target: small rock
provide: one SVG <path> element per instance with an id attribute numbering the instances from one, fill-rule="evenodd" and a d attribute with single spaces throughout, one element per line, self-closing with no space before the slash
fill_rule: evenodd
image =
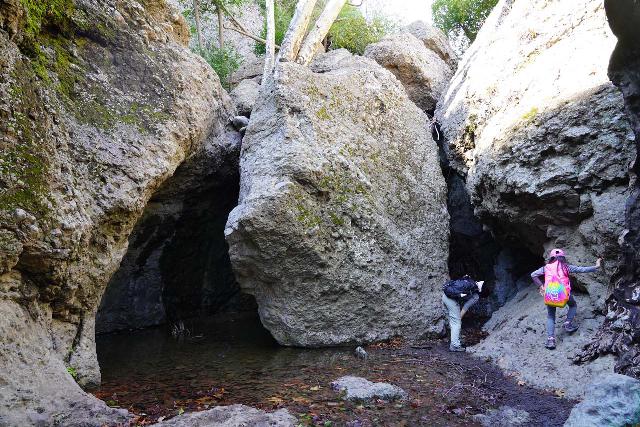
<path id="1" fill-rule="evenodd" d="M 353 401 L 368 401 L 378 399 L 387 401 L 400 400 L 405 400 L 408 394 L 401 388 L 391 384 L 385 383 L 373 383 L 364 378 L 351 376 L 346 376 L 340 378 L 331 384 L 332 388 L 337 391 L 346 393 L 342 399 Z"/>
<path id="2" fill-rule="evenodd" d="M 357 357 L 362 359 L 365 360 L 368 358 L 368 353 L 360 346 L 359 346 L 355 349 L 355 353 Z"/>
<path id="3" fill-rule="evenodd" d="M 617 426 L 636 425 L 640 423 L 640 381 L 624 375 L 612 373 L 602 375 L 592 382 L 586 391 L 584 400 L 573 408 L 568 419 L 564 425 L 566 427 L 576 427 Z"/>
<path id="4" fill-rule="evenodd" d="M 239 130 L 248 126 L 249 122 L 249 118 L 244 116 L 236 116 L 231 120 L 234 127 L 238 130 Z"/>
<path id="5" fill-rule="evenodd" d="M 498 409 L 491 410 L 484 414 L 479 414 L 472 416 L 473 420 L 479 423 L 484 427 L 506 427 L 524 425 L 528 424 L 530 418 L 529 413 L 523 410 L 519 410 L 508 406 L 503 406 Z"/>

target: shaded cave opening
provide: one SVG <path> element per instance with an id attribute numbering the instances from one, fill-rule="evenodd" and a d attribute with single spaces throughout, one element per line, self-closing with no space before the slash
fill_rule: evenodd
<path id="1" fill-rule="evenodd" d="M 245 326 L 256 331 L 234 331 L 239 333 L 256 334 L 272 339 L 260 322 L 254 297 L 242 292 L 235 278 L 229 256 L 224 230 L 229 213 L 237 205 L 239 190 L 239 144 L 235 146 L 216 146 L 206 148 L 183 163 L 152 197 L 130 236 L 128 249 L 122 260 L 119 268 L 108 283 L 96 316 L 97 351 L 100 364 L 104 365 L 109 339 L 103 338 L 113 334 L 124 335 L 151 328 L 156 330 L 153 335 L 160 340 L 170 337 L 182 339 L 213 339 L 228 332 L 227 324 L 242 318 Z"/>
<path id="2" fill-rule="evenodd" d="M 502 236 L 497 239 L 489 227 L 476 216 L 472 202 L 466 186 L 466 177 L 452 166 L 447 154 L 446 140 L 439 131 L 433 135 L 439 149 L 440 164 L 447 186 L 447 209 L 450 215 L 450 233 L 448 266 L 451 279 L 457 279 L 467 275 L 477 281 L 481 280 L 485 281 L 479 302 L 472 307 L 464 320 L 465 324 L 477 328 L 490 319 L 493 313 L 505 305 L 526 287 L 534 286 L 529 274 L 544 264 L 544 259 L 516 237 Z"/>

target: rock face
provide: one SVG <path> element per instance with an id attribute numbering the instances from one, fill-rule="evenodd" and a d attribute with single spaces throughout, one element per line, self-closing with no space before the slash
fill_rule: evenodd
<path id="1" fill-rule="evenodd" d="M 597 378 L 589 387 L 584 400 L 575 406 L 564 426 L 569 427 L 597 427 L 606 425 L 611 426 L 630 426 L 640 424 L 640 381 L 627 376 L 610 373 Z"/>
<path id="2" fill-rule="evenodd" d="M 390 36 L 377 43 L 369 45 L 365 51 L 365 56 L 374 60 L 393 73 L 404 86 L 411 100 L 424 111 L 432 114 L 435 109 L 438 100 L 446 89 L 447 85 L 453 74 L 452 68 L 435 52 L 427 48 L 424 43 L 408 32 Z"/>
<path id="3" fill-rule="evenodd" d="M 401 388 L 391 384 L 379 382 L 375 383 L 360 377 L 346 376 L 340 378 L 331 384 L 333 389 L 343 394 L 343 398 L 347 400 L 364 402 L 376 399 L 380 399 L 388 401 L 399 400 L 403 400 L 407 398 L 407 393 Z"/>
<path id="4" fill-rule="evenodd" d="M 95 314 L 108 281 L 126 252 L 129 236 L 149 200 L 185 159 L 220 144 L 226 145 L 224 125 L 233 108 L 211 68 L 185 48 L 189 32 L 182 18 L 162 2 L 121 1 L 115 6 L 91 0 L 47 2 L 42 15 L 29 2 L 5 1 L 0 6 L 0 159 L 0 375 L 0 425 L 52 424 L 54 416 L 60 425 L 97 425 L 124 420 L 126 411 L 115 410 L 83 392 L 67 369 L 74 373 L 78 383 L 87 386 L 99 383 L 100 375 L 95 353 Z"/>
<path id="5" fill-rule="evenodd" d="M 253 112 L 242 149 L 240 203 L 230 214 L 226 232 L 234 271 L 242 289 L 256 297 L 262 322 L 280 343 L 288 345 L 316 346 L 375 341 L 398 335 L 415 336 L 442 330 L 442 309 L 438 294 L 447 276 L 448 219 L 445 184 L 438 165 L 437 152 L 430 138 L 425 116 L 407 97 L 402 87 L 390 73 L 366 58 L 355 57 L 333 61 L 321 55 L 322 73 L 291 63 L 281 64 L 277 78 Z M 333 63 L 341 64 L 336 68 L 328 68 Z M 339 52 L 325 55 L 343 55 Z"/>
<path id="6" fill-rule="evenodd" d="M 601 354 L 614 354 L 619 356 L 615 371 L 640 378 L 640 346 L 637 339 L 640 328 L 640 185 L 638 179 L 640 163 L 637 159 L 640 146 L 640 5 L 636 2 L 629 0 L 604 2 L 610 27 L 619 39 L 609 64 L 609 77 L 624 94 L 626 110 L 636 136 L 636 159 L 630 170 L 631 180 L 629 187 L 630 195 L 626 202 L 624 230 L 622 240 L 622 253 L 617 270 L 611 281 L 614 289 L 607 302 L 607 315 L 602 328 L 592 342 L 576 360 L 582 362 L 591 360 Z"/>
<path id="7" fill-rule="evenodd" d="M 457 57 L 450 45 L 447 36 L 439 29 L 422 21 L 415 21 L 404 28 L 404 31 L 413 35 L 418 39 L 423 42 L 426 48 L 434 52 L 443 60 L 447 63 L 452 70 L 457 69 Z"/>
<path id="8" fill-rule="evenodd" d="M 245 116 L 250 116 L 259 94 L 260 86 L 260 79 L 247 79 L 241 81 L 230 93 L 236 107 L 238 114 Z"/>
<path id="9" fill-rule="evenodd" d="M 620 252 L 618 238 L 624 227 L 624 207 L 628 194 L 628 166 L 634 156 L 634 136 L 624 112 L 622 95 L 606 75 L 606 62 L 616 41 L 608 28 L 603 6 L 599 1 L 583 0 L 580 5 L 539 1 L 522 3 L 500 0 L 463 59 L 437 112 L 446 140 L 443 146 L 449 165 L 464 177 L 476 214 L 501 244 L 523 249 L 541 258 L 554 246 L 567 250 L 569 263 L 592 266 L 598 257 L 604 257 L 606 266 L 612 266 Z M 517 315 L 506 305 L 498 318 L 507 320 L 509 311 L 517 317 L 508 321 L 509 327 L 495 328 L 486 342 L 486 352 L 512 369 L 523 372 L 530 369 L 508 343 L 517 336 L 517 342 L 543 356 L 541 332 L 545 321 L 544 307 L 534 291 Z M 589 293 L 579 301 L 579 322 L 596 317 L 589 329 L 601 322 L 598 315 L 604 308 L 610 269 L 603 273 L 576 275 L 573 280 L 574 291 Z M 548 386 L 547 379 L 531 374 L 531 383 Z M 539 321 L 532 334 L 529 328 L 535 323 L 517 321 L 522 316 Z M 574 356 L 580 349 L 573 346 L 566 356 Z M 583 337 L 574 344 L 581 347 L 590 337 Z M 493 351 L 492 345 L 499 346 L 500 350 Z"/>
<path id="10" fill-rule="evenodd" d="M 270 426 L 285 427 L 292 427 L 298 424 L 297 419 L 290 414 L 285 408 L 271 413 L 267 413 L 260 410 L 242 405 L 231 405 L 233 406 L 218 407 L 205 411 L 180 415 L 169 420 L 158 423 L 155 425 L 166 427 L 222 427 L 255 426 L 266 427 Z"/>
<path id="11" fill-rule="evenodd" d="M 591 340 L 602 321 L 601 317 L 593 313 L 588 295 L 575 295 L 578 310 L 575 321 L 581 326 L 576 333 L 568 334 L 561 328 L 566 316 L 566 310 L 562 309 L 557 310 L 556 325 L 557 348 L 552 353 L 544 347 L 546 336 L 546 309 L 535 286 L 531 285 L 516 294 L 506 305 L 493 313 L 490 319 L 482 328 L 490 335 L 478 345 L 468 348 L 474 355 L 490 359 L 506 372 L 514 374 L 527 383 L 544 389 L 553 390 L 562 389 L 569 398 L 581 398 L 589 382 L 599 375 L 613 370 L 614 361 L 612 357 L 603 357 L 586 366 L 579 366 L 571 363 L 571 358 L 586 344 Z"/>
<path id="12" fill-rule="evenodd" d="M 601 1 L 582 0 L 579 13 L 568 13 L 568 4 L 539 1 L 523 3 L 499 2 L 473 45 L 466 54 L 437 112 L 447 141 L 444 147 L 451 166 L 466 177 L 467 187 L 476 213 L 502 243 L 512 243 L 542 256 L 552 247 L 565 247 L 571 263 L 592 265 L 598 256 L 612 263 L 619 252 L 618 237 L 623 228 L 624 203 L 628 195 L 628 165 L 634 156 L 633 134 L 623 110 L 622 96 L 606 76 L 606 60 L 614 47 L 615 39 L 608 29 Z M 593 305 L 599 309 L 604 307 L 607 277 L 600 274 L 579 276 L 577 286 L 593 295 Z M 531 22 L 531 26 L 522 26 L 521 22 Z"/>

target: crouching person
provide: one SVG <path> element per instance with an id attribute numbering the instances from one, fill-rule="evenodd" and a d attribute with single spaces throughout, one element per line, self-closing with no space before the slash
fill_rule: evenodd
<path id="1" fill-rule="evenodd" d="M 462 323 L 462 319 L 472 305 L 476 303 L 479 299 L 479 295 L 482 289 L 483 281 L 476 282 L 467 276 L 461 279 L 448 281 L 443 288 L 442 300 L 448 314 L 451 333 L 451 340 L 449 350 L 453 352 L 464 352 L 466 349 L 462 345 L 460 341 L 460 335 Z"/>

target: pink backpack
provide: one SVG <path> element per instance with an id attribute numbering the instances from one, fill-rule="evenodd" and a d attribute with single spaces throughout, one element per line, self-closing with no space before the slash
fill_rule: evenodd
<path id="1" fill-rule="evenodd" d="M 570 297 L 571 287 L 568 272 L 564 270 L 557 260 L 555 262 L 545 265 L 544 269 L 545 277 L 545 284 L 544 301 L 547 306 L 558 307 L 565 307 Z"/>

